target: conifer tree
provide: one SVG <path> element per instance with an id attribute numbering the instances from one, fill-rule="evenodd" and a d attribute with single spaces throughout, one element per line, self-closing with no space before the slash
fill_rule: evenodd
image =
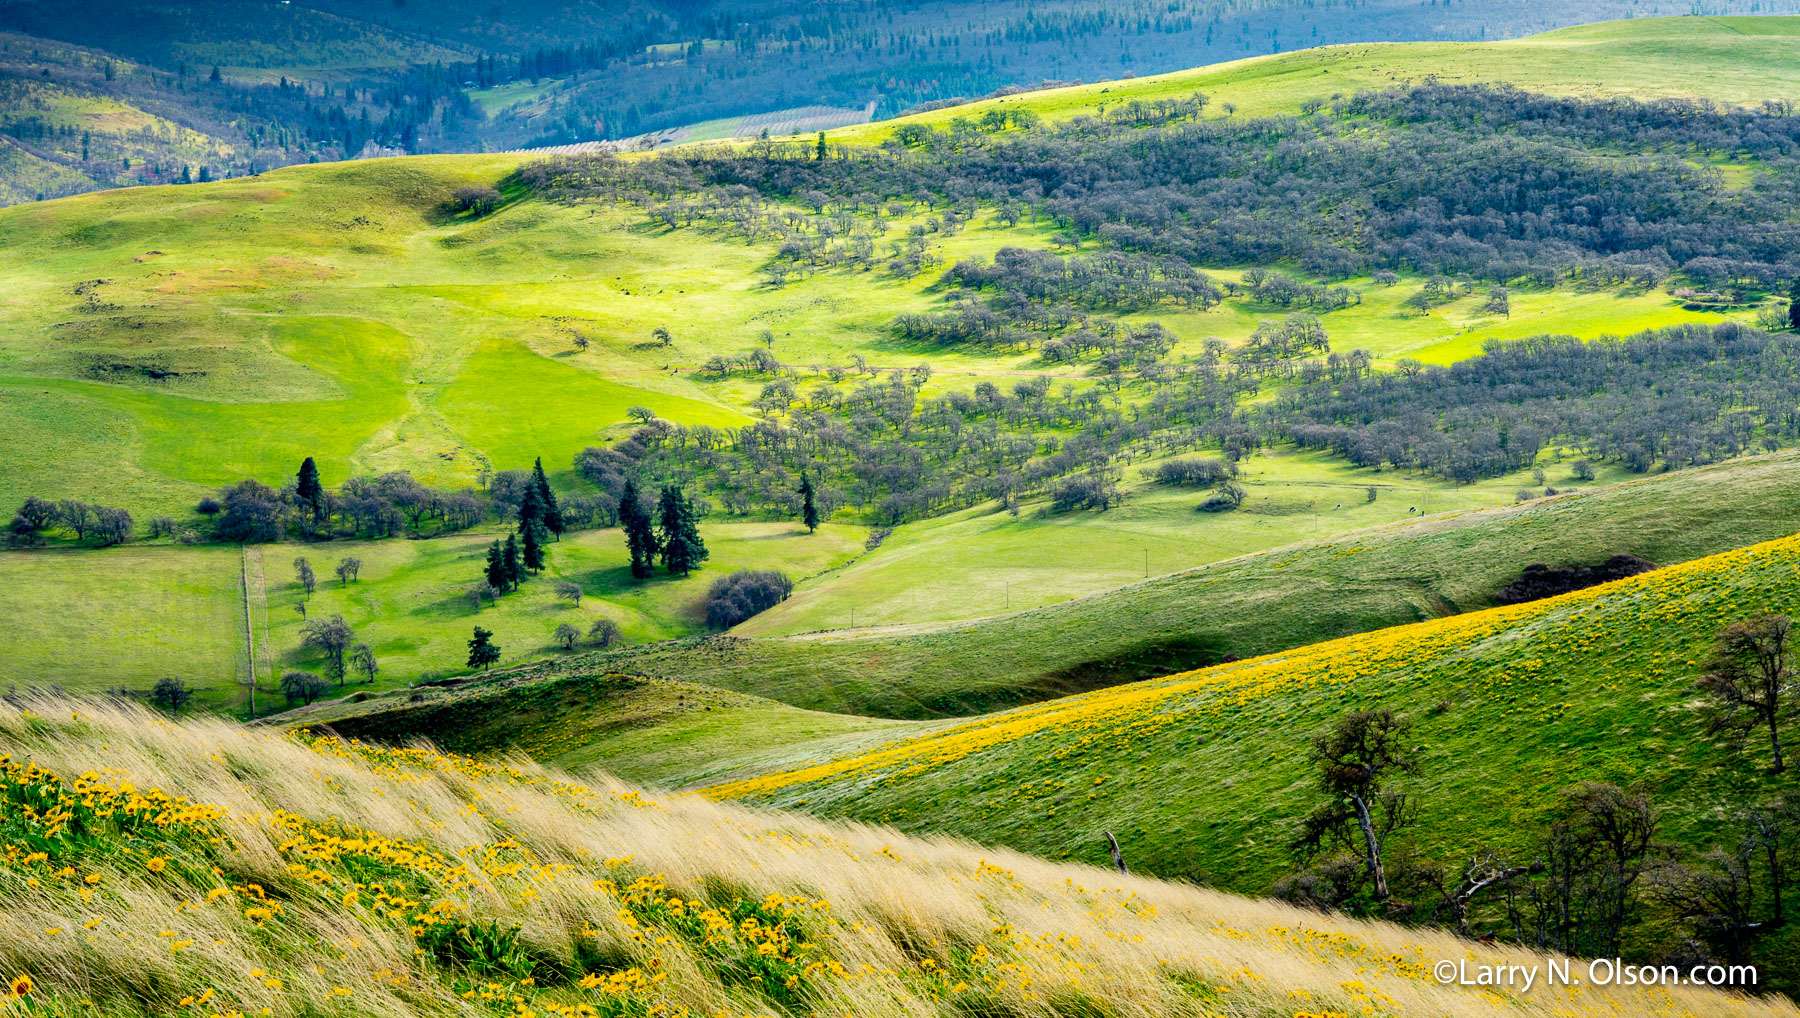
<path id="1" fill-rule="evenodd" d="M 480 667 L 485 671 L 501 657 L 501 649 L 491 642 L 492 632 L 480 627 L 474 627 L 472 638 L 468 641 L 469 655 L 467 662 L 468 667 Z"/>
<path id="2" fill-rule="evenodd" d="M 548 483 L 547 478 L 542 466 L 541 457 L 537 457 L 534 466 L 533 486 L 536 490 L 543 508 L 542 521 L 547 530 L 559 538 L 565 527 L 556 498 Z"/>
<path id="3" fill-rule="evenodd" d="M 488 585 L 498 592 L 504 592 L 508 583 L 504 558 L 500 541 L 494 540 L 488 549 L 485 576 Z"/>
<path id="4" fill-rule="evenodd" d="M 645 579 L 652 575 L 659 548 L 652 527 L 652 517 L 642 504 L 635 481 L 627 479 L 620 501 L 618 512 L 621 526 L 624 531 L 631 560 L 631 570 L 634 578 Z"/>
<path id="5" fill-rule="evenodd" d="M 676 484 L 662 487 L 659 508 L 660 539 L 662 547 L 662 560 L 669 571 L 685 577 L 709 555 L 698 533 L 693 506 Z"/>
<path id="6" fill-rule="evenodd" d="M 818 512 L 815 505 L 814 488 L 808 476 L 803 471 L 801 485 L 799 491 L 803 501 L 802 512 L 802 518 L 810 533 L 815 532 L 820 521 Z"/>
<path id="7" fill-rule="evenodd" d="M 508 534 L 503 549 L 503 571 L 506 584 L 502 589 L 516 589 L 525 577 L 524 571 L 521 565 L 518 545 L 513 534 Z"/>
<path id="8" fill-rule="evenodd" d="M 322 522 L 324 503 L 324 491 L 314 459 L 310 455 L 304 459 L 296 478 L 296 496 L 311 507 L 314 524 Z"/>
<path id="9" fill-rule="evenodd" d="M 548 529 L 545 520 L 546 511 L 537 487 L 533 484 L 526 487 L 520 506 L 518 531 L 524 567 L 534 573 L 542 569 L 545 563 L 544 544 L 548 536 Z"/>

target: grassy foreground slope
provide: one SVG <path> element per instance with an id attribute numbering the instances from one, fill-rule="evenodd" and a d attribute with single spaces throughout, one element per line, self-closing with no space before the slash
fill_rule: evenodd
<path id="1" fill-rule="evenodd" d="M 1700 848 L 1721 837 L 1716 809 L 1731 796 L 1763 799 L 1789 788 L 1788 778 L 1768 775 L 1766 742 L 1739 753 L 1704 731 L 1694 682 L 1721 628 L 1764 613 L 1800 613 L 1800 536 L 1793 536 L 1532 603 L 1446 617 L 997 714 L 865 753 L 711 789 L 718 798 L 753 799 L 918 829 L 973 834 L 1046 855 L 1095 859 L 1098 831 L 1112 828 L 1143 870 L 1241 889 L 1261 889 L 1290 866 L 1287 843 L 1319 795 L 1306 739 L 1347 711 L 1384 706 L 1411 716 L 1422 772 L 1407 782 L 1422 810 L 1414 839 L 1434 857 L 1459 860 L 1484 847 L 1525 852 L 1560 788 L 1581 779 L 1647 784 L 1664 810 L 1664 838 Z"/>
<path id="2" fill-rule="evenodd" d="M 27 709 L 0 703 L 0 887 L 0 967 L 8 976 L 7 1005 L 35 1015 L 135 1018 L 176 1013 L 383 1017 L 561 1015 L 739 1016 L 795 1013 L 862 1018 L 977 1015 L 1184 1017 L 1228 1013 L 1249 1018 L 1364 1011 L 1437 1018 L 1492 1014 L 1497 1001 L 1522 1018 L 1632 1014 L 1736 1018 L 1796 1015 L 1791 1003 L 1686 989 L 1540 986 L 1529 993 L 1439 986 L 1430 970 L 1435 959 L 1468 957 L 1472 964 L 1542 964 L 1541 957 L 1398 927 L 1339 919 L 1187 886 L 865 827 L 719 806 L 691 796 L 654 804 L 620 785 L 582 786 L 541 768 L 250 732 L 219 722 L 170 723 L 133 710 L 46 700 Z"/>
<path id="3" fill-rule="evenodd" d="M 1577 494 L 1382 526 L 1219 562 L 1079 599 L 977 621 L 814 633 L 780 638 L 719 638 L 697 647 L 670 643 L 608 656 L 607 668 L 740 690 L 814 709 L 914 718 L 966 714 L 1210 664 L 1491 605 L 1493 595 L 1530 563 L 1597 563 L 1616 553 L 1633 553 L 1665 566 L 1800 531 L 1800 459 L 1781 454 L 1642 479 Z"/>

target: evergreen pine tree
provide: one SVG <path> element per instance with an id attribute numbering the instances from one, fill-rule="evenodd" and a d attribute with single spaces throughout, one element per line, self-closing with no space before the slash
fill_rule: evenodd
<path id="1" fill-rule="evenodd" d="M 549 485 L 539 456 L 535 461 L 533 483 L 543 507 L 543 523 L 547 530 L 559 538 L 565 527 L 556 498 Z"/>
<path id="2" fill-rule="evenodd" d="M 520 561 L 518 545 L 513 534 L 508 534 L 503 549 L 503 573 L 506 584 L 502 589 L 516 589 L 525 577 Z"/>
<path id="3" fill-rule="evenodd" d="M 314 459 L 309 455 L 303 462 L 297 475 L 296 495 L 311 507 L 314 524 L 322 522 L 324 503 L 324 491 Z"/>
<path id="4" fill-rule="evenodd" d="M 548 535 L 542 521 L 534 520 L 520 526 L 520 551 L 523 567 L 533 573 L 543 570 L 545 563 L 544 538 Z"/>
<path id="5" fill-rule="evenodd" d="M 472 638 L 468 641 L 469 655 L 467 662 L 468 667 L 480 667 L 485 671 L 501 657 L 501 649 L 491 642 L 492 632 L 480 627 L 474 627 Z"/>
<path id="6" fill-rule="evenodd" d="M 652 518 L 641 502 L 638 490 L 634 481 L 627 479 L 620 501 L 618 512 L 621 526 L 624 531 L 631 559 L 631 570 L 634 578 L 645 579 L 652 575 L 659 548 L 652 527 Z"/>
<path id="7" fill-rule="evenodd" d="M 662 560 L 669 571 L 685 577 L 709 555 L 698 533 L 692 504 L 676 484 L 662 487 L 659 507 Z"/>
<path id="8" fill-rule="evenodd" d="M 526 486 L 520 506 L 518 531 L 524 567 L 533 572 L 543 569 L 545 560 L 544 546 L 549 535 L 545 518 L 547 512 L 537 485 L 533 483 Z"/>
<path id="9" fill-rule="evenodd" d="M 802 518 L 810 533 L 815 532 L 820 521 L 818 512 L 815 505 L 814 488 L 808 476 L 803 471 L 801 485 L 799 492 L 803 500 L 802 513 Z"/>
<path id="10" fill-rule="evenodd" d="M 501 543 L 495 539 L 488 550 L 485 574 L 486 581 L 496 592 L 504 592 L 508 581 Z"/>
<path id="11" fill-rule="evenodd" d="M 817 138 L 815 154 L 815 159 L 821 161 L 825 159 L 827 155 L 828 149 L 825 131 L 819 131 Z"/>

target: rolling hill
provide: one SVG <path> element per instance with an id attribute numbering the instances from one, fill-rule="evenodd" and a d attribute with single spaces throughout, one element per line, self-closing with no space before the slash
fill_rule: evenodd
<path id="1" fill-rule="evenodd" d="M 1498 999 L 1522 1016 L 1660 1013 L 1711 1018 L 1793 1016 L 1791 1003 L 1688 988 L 1544 987 L 1528 992 L 1440 986 L 1431 966 L 1446 957 L 1482 964 L 1540 963 L 1543 956 L 1455 939 L 1448 934 L 1331 917 L 1184 885 L 1037 859 L 949 839 L 918 840 L 880 828 L 722 806 L 689 796 L 655 802 L 616 782 L 582 784 L 538 766 L 498 766 L 430 751 L 274 736 L 215 721 L 170 722 L 133 710 L 43 699 L 24 706 L 1 702 L 0 885 L 8 895 L 0 926 L 7 1006 L 38 1014 L 104 1013 L 129 1018 L 185 1011 L 363 1016 L 775 1014 L 799 1009 L 861 1016 L 998 1014 L 1155 1016 L 1341 1014 L 1376 1005 L 1393 1016 L 1489 1015 Z"/>
<path id="2" fill-rule="evenodd" d="M 1434 619 L 1003 712 L 814 765 L 711 787 L 712 797 L 768 802 L 917 829 L 975 834 L 1048 856 L 1095 859 L 1097 830 L 1110 826 L 1143 870 L 1241 889 L 1262 889 L 1289 867 L 1288 841 L 1316 793 L 1306 739 L 1344 712 L 1381 706 L 1410 716 L 1423 771 L 1410 783 L 1421 806 L 1417 839 L 1432 854 L 1455 857 L 1485 848 L 1522 853 L 1557 790 L 1583 779 L 1649 786 L 1662 807 L 1665 833 L 1679 843 L 1704 844 L 1717 837 L 1721 804 L 1778 794 L 1786 779 L 1767 773 L 1767 742 L 1738 752 L 1702 729 L 1694 683 L 1718 633 L 1731 623 L 1763 614 L 1800 611 L 1800 540 L 1797 535 L 1548 599 Z"/>
<path id="3" fill-rule="evenodd" d="M 1490 606 L 1495 593 L 1534 561 L 1560 565 L 1599 563 L 1615 554 L 1636 554 L 1666 566 L 1800 530 L 1800 472 L 1792 455 L 1784 454 L 1638 480 L 1573 494 L 1378 526 L 1217 562 L 1088 596 L 991 618 L 868 629 L 836 629 L 784 637 L 747 638 L 730 635 L 701 643 L 646 647 L 604 657 L 606 668 L 737 689 L 812 709 L 915 718 L 965 714 L 1173 672 L 1231 657 L 1249 657 L 1343 636 Z M 858 564 L 878 582 L 879 552 Z M 972 541 L 955 550 L 969 560 L 985 545 Z M 1093 557 L 1093 550 L 1074 543 L 1071 555 Z"/>
<path id="4" fill-rule="evenodd" d="M 1511 39 L 1583 21 L 1684 13 L 1688 8 L 1665 0 L 1585 0 L 1553 6 L 1501 0 L 1469 8 L 1380 0 L 1322 8 L 1293 0 L 1184 0 L 1154 11 L 1097 0 L 946 4 L 869 12 L 833 4 L 620 3 L 368 5 L 328 0 L 306 3 L 130 2 L 89 0 L 70 18 L 66 3 L 14 0 L 0 6 L 0 133 L 13 149 L 0 163 L 0 201 L 6 204 L 100 188 L 252 173 L 274 166 L 382 152 L 499 151 L 597 141 L 729 137 L 733 128 L 771 119 L 777 134 L 805 128 L 799 118 L 772 115 L 797 108 L 873 109 L 886 118 L 912 106 L 1048 84 L 1113 79 L 1340 43 Z M 1685 35 L 1739 33 L 1737 48 L 1706 53 L 1734 62 L 1763 51 L 1774 18 L 1697 22 Z M 1632 53 L 1634 83 L 1686 95 L 1673 78 L 1652 81 L 1642 69 L 1707 74 L 1645 46 Z M 1790 0 L 1724 0 L 1711 13 L 1794 13 Z M 1415 67 L 1446 55 L 1426 48 L 1393 58 L 1399 68 Z M 1713 80 L 1729 99 L 1767 82 Z M 1604 47 L 1589 47 L 1582 58 L 1605 63 Z M 1756 69 L 1780 80 L 1780 59 Z M 816 125 L 865 120 L 840 113 Z"/>
<path id="5" fill-rule="evenodd" d="M 909 371 L 914 403 L 1012 399 L 1017 385 L 1094 409 L 1095 420 L 1123 420 L 1150 404 L 1178 372 L 1197 379 L 1216 341 L 1239 350 L 1293 307 L 1258 298 L 1247 281 L 1267 267 L 1231 264 L 1210 270 L 1227 292 L 1215 305 L 1169 303 L 1120 315 L 1121 328 L 1166 330 L 1169 347 L 1158 370 L 1111 376 L 1093 360 L 1055 360 L 1033 346 L 983 347 L 907 340 L 893 330 L 896 313 L 934 313 L 953 299 L 939 272 L 810 267 L 777 285 L 767 279 L 781 246 L 629 203 L 566 198 L 521 184 L 519 156 L 432 156 L 296 167 L 205 185 L 133 188 L 0 211 L 0 504 L 76 497 L 128 509 L 147 538 L 151 519 L 169 518 L 157 539 L 128 550 L 79 548 L 73 533 L 51 533 L 50 547 L 0 554 L 6 599 L 31 627 L 32 654 L 18 655 L 7 681 L 38 683 L 46 669 L 86 688 L 180 675 L 223 706 L 239 682 L 309 663 L 298 647 L 287 561 L 302 551 L 234 555 L 203 543 L 213 527 L 197 505 L 222 487 L 251 477 L 277 487 L 315 456 L 327 485 L 398 470 L 446 490 L 479 489 L 494 473 L 542 459 L 564 494 L 594 491 L 573 459 L 587 447 L 623 444 L 636 407 L 688 429 L 792 425 L 844 407 Z M 1330 614 L 1331 624 L 1263 642 L 1231 636 L 1232 650 L 1183 644 L 1185 608 L 1116 636 L 1101 616 L 1083 617 L 1078 597 L 1229 556 L 1452 508 L 1513 502 L 1519 489 L 1542 490 L 1531 467 L 1567 488 L 1561 464 L 1584 453 L 1547 447 L 1539 461 L 1465 485 L 1407 470 L 1347 467 L 1341 459 L 1282 446 L 1245 460 L 1246 511 L 1201 518 L 1193 496 L 1139 483 L 1135 473 L 1172 453 L 1218 436 L 1135 437 L 1106 467 L 1122 474 L 1133 498 L 1107 512 L 1045 513 L 1045 483 L 1026 493 L 1020 517 L 991 513 L 981 473 L 850 562 L 861 530 L 887 524 L 883 493 L 907 487 L 905 479 L 863 483 L 864 493 L 832 492 L 844 509 L 828 548 L 803 550 L 782 535 L 783 466 L 734 489 L 714 473 L 709 526 L 728 553 L 713 565 L 791 568 L 802 584 L 791 602 L 743 629 L 757 638 L 635 653 L 627 666 L 644 673 L 715 683 L 810 707 L 903 716 L 961 714 L 1418 617 L 1419 605 L 1398 597 L 1366 611 L 1354 603 Z M 1515 285 L 1504 314 L 1470 280 L 1416 310 L 1408 301 L 1438 277 L 1410 272 L 1315 279 L 1357 289 L 1355 303 L 1319 313 L 1336 349 L 1362 350 L 1382 372 L 1410 358 L 1424 365 L 1463 362 L 1494 342 L 1556 332 L 1588 339 L 1672 324 L 1747 322 L 1777 306 L 1763 287 L 1720 302 L 1681 296 L 1635 277 Z M 388 663 L 385 687 L 460 667 L 464 603 L 482 545 L 506 529 L 493 519 L 464 536 L 382 544 L 344 543 L 329 554 L 367 558 L 371 569 L 353 589 L 321 595 L 321 609 L 352 616 Z M 1778 82 L 1786 21 L 1623 22 L 1516 45 L 1472 46 L 1470 75 L 1552 85 L 1529 70 L 1557 64 L 1546 46 L 1600 53 L 1599 70 L 1630 92 L 1649 81 L 1620 71 L 1693 40 L 1699 59 L 1686 77 L 1663 68 L 1658 88 L 1725 89 Z M 702 583 L 654 585 L 641 595 L 620 586 L 613 535 L 586 533 L 553 554 L 552 576 L 587 584 L 589 599 L 570 619 L 615 618 L 633 643 L 694 634 Z M 1051 214 L 1008 220 L 993 208 L 945 230 L 937 200 L 860 204 L 852 224 L 898 249 L 922 235 L 934 265 L 990 259 L 1009 244 L 1034 251 L 1071 250 Z M 544 656 L 561 614 L 545 584 L 482 617 L 499 627 L 510 655 Z M 1724 202 L 1771 170 L 1760 159 L 1721 151 L 1698 160 Z M 1034 460 L 1082 435 L 1072 417 L 1000 436 Z M 1330 48 L 1200 74 L 1323 72 L 1346 55 Z M 506 192 L 492 211 L 458 210 L 457 189 L 500 184 Z M 1137 78 L 1105 98 L 1154 98 L 1189 85 Z M 1289 92 L 1327 99 L 1340 86 L 1337 69 Z M 731 368 L 756 347 L 780 363 L 775 371 Z M 1026 608 L 1046 613 L 988 626 L 961 621 Z M 784 415 L 764 390 L 788 380 L 798 393 Z M 1054 105 L 1101 92 L 1042 92 L 1017 99 Z M 978 410 L 956 410 L 977 438 L 997 422 Z M 885 630 L 789 639 L 819 629 L 875 623 Z M 1295 389 L 1273 375 L 1248 407 Z M 1024 674 L 994 679 L 1005 646 Z M 1599 464 L 1603 481 L 1628 476 L 1618 461 Z M 1742 35 L 1736 48 L 1717 48 L 1720 31 Z M 687 462 L 670 465 L 670 478 L 693 479 Z M 210 620 L 197 635 L 178 620 Z"/>

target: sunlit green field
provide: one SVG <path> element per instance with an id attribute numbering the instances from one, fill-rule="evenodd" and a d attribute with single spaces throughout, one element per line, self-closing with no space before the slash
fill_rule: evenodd
<path id="1" fill-rule="evenodd" d="M 1045 502 L 1028 503 L 1016 518 L 993 504 L 900 528 L 892 538 L 854 564 L 801 587 L 791 600 L 737 628 L 736 633 L 761 636 L 983 617 L 1064 601 L 1227 558 L 1331 534 L 1446 511 L 1508 503 L 1535 481 L 1527 472 L 1468 485 L 1357 468 L 1323 454 L 1269 449 L 1241 463 L 1246 500 L 1240 510 L 1215 514 L 1196 511 L 1207 492 L 1158 485 L 1138 474 L 1147 464 L 1130 467 L 1123 485 L 1134 492 L 1121 506 L 1109 510 L 1052 513 Z M 1546 456 L 1546 483 L 1561 489 L 1590 487 Z M 1626 477 L 1622 470 L 1597 477 L 1597 483 Z"/>
<path id="2" fill-rule="evenodd" d="M 671 232 L 624 208 L 544 203 L 519 194 L 485 220 L 452 215 L 445 202 L 459 185 L 503 183 L 521 156 L 425 156 L 294 168 L 221 183 L 100 193 L 0 210 L 0 512 L 28 496 L 77 497 L 200 526 L 192 507 L 207 492 L 250 475 L 279 486 L 309 454 L 332 485 L 354 474 L 402 470 L 451 489 L 541 457 L 559 489 L 584 490 L 569 465 L 580 449 L 624 435 L 627 409 L 640 404 L 680 424 L 750 424 L 761 378 L 699 371 L 709 356 L 745 352 L 767 335 L 803 392 L 829 382 L 822 370 L 863 356 L 874 368 L 933 366 L 925 395 L 1042 375 L 1084 385 L 1090 366 L 1046 363 L 1035 351 L 952 350 L 900 342 L 888 327 L 896 313 L 941 306 L 938 268 L 907 280 L 879 271 L 823 271 L 776 286 L 762 281 L 772 248 L 697 228 Z M 988 506 L 904 527 L 866 556 L 851 514 L 807 541 L 790 541 L 791 523 L 712 520 L 714 576 L 737 564 L 778 567 L 805 579 L 792 601 L 744 627 L 748 635 L 938 623 L 1045 606 L 1242 553 L 1438 510 L 1510 502 L 1524 476 L 1464 487 L 1351 469 L 1318 457 L 1272 453 L 1246 463 L 1250 501 L 1241 513 L 1201 518 L 1195 493 L 1159 491 L 1127 470 L 1134 497 L 1107 513 L 1009 516 Z M 1581 80 L 1549 80 L 1574 65 L 1619 91 L 1650 95 L 1695 91 L 1741 101 L 1788 87 L 1796 44 L 1786 21 L 1697 19 L 1598 26 L 1506 44 L 1344 47 L 1020 98 L 1055 116 L 1104 100 L 1206 89 L 1250 114 L 1346 89 L 1409 80 L 1429 66 L 1451 79 L 1513 80 L 1530 87 L 1585 91 Z M 26 620 L 33 638 L 4 662 L 7 681 L 142 684 L 176 673 L 224 690 L 248 669 L 239 552 L 171 548 L 0 554 L 0 605 Z M 313 610 L 343 610 L 380 652 L 389 684 L 458 665 L 474 612 L 461 603 L 485 535 L 433 541 L 267 548 L 251 555 L 268 593 L 250 609 L 262 680 L 293 664 L 299 619 L 285 601 L 290 558 L 303 551 L 325 560 L 355 546 L 368 564 L 357 588 L 317 594 Z M 1444 364 L 1479 353 L 1485 341 L 1558 331 L 1588 338 L 1719 316 L 1687 310 L 1662 290 L 1515 289 L 1510 318 L 1483 313 L 1484 287 L 1421 314 L 1401 306 L 1421 281 L 1407 277 L 1391 287 L 1353 278 L 1362 303 L 1321 317 L 1334 349 Z M 617 534 L 572 535 L 553 555 L 554 569 L 581 573 L 590 598 L 579 610 L 557 606 L 541 583 L 478 615 L 512 658 L 545 654 L 556 621 L 609 614 L 635 643 L 693 633 L 701 580 L 636 589 L 620 582 Z M 1288 310 L 1236 297 L 1205 313 L 1170 307 L 1133 318 L 1164 321 L 1179 339 L 1174 359 L 1192 357 L 1210 335 L 1235 343 Z M 980 216 L 965 231 L 930 238 L 942 266 L 1015 244 L 1050 249 L 1052 224 L 1028 220 L 1008 229 Z M 1755 167 L 1722 163 L 1728 183 L 1747 186 Z M 898 239 L 924 213 L 897 218 L 887 236 Z M 1242 266 L 1205 266 L 1220 279 L 1238 279 Z M 887 128 L 858 128 L 839 137 L 873 139 Z M 178 579 L 194 588 L 193 605 L 172 594 Z"/>
<path id="3" fill-rule="evenodd" d="M 16 619 L 17 637 L 0 660 L 0 684 L 39 687 L 55 683 L 72 690 L 145 689 L 164 675 L 183 678 L 217 708 L 245 709 L 249 663 L 246 611 L 254 629 L 256 673 L 264 693 L 258 709 L 269 711 L 280 674 L 295 667 L 320 671 L 320 659 L 301 648 L 303 619 L 293 606 L 305 599 L 310 618 L 340 613 L 377 655 L 382 670 L 373 689 L 408 685 L 430 672 L 462 672 L 472 627 L 492 630 L 507 662 L 563 654 L 551 637 L 560 623 L 575 625 L 583 635 L 602 616 L 618 623 L 628 644 L 638 644 L 703 631 L 705 587 L 714 579 L 738 568 L 780 568 L 798 581 L 843 564 L 863 552 L 864 528 L 832 523 L 811 536 L 794 523 L 729 523 L 703 527 L 711 556 L 703 570 L 684 580 L 662 573 L 642 584 L 632 581 L 618 530 L 573 532 L 551 546 L 546 573 L 478 611 L 468 599 L 494 534 L 475 533 L 431 540 L 343 541 L 326 543 L 215 547 L 141 546 L 100 550 L 50 549 L 0 554 L 0 615 Z M 320 581 L 313 596 L 304 598 L 292 562 L 299 555 L 308 558 Z M 332 575 L 337 562 L 348 555 L 362 560 L 358 582 L 343 585 Z M 575 581 L 585 590 L 580 606 L 557 596 L 552 585 L 559 579 Z"/>

